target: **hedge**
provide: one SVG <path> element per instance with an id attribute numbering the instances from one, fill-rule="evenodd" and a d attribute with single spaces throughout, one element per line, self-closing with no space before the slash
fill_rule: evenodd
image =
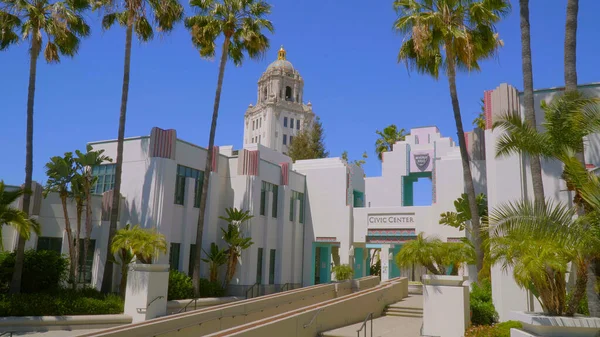
<path id="1" fill-rule="evenodd" d="M 169 274 L 168 295 L 168 300 L 192 299 L 194 296 L 192 279 L 184 273 L 173 270 L 172 269 Z M 208 279 L 200 278 L 200 298 L 211 297 L 224 297 L 225 291 L 221 285 L 217 282 L 210 282 Z"/>
<path id="2" fill-rule="evenodd" d="M 24 256 L 24 262 L 22 276 L 21 293 L 34 293 L 58 290 L 68 277 L 69 260 L 64 256 L 52 251 L 43 250 L 39 251 L 31 250 L 26 250 Z M 11 281 L 14 268 L 15 258 L 16 252 L 0 252 L 0 293 L 7 293 Z"/>
<path id="3" fill-rule="evenodd" d="M 75 291 L 66 289 L 52 292 L 31 294 L 26 293 L 11 295 L 0 295 L 0 316 L 46 316 L 79 315 L 118 314 L 123 313 L 123 302 L 119 296 L 113 295 L 104 295 L 93 289 L 87 289 Z"/>

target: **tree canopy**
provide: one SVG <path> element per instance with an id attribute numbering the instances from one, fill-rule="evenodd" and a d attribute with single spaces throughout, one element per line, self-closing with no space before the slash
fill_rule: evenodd
<path id="1" fill-rule="evenodd" d="M 318 116 L 313 122 L 305 125 L 304 129 L 299 132 L 294 138 L 294 141 L 289 145 L 288 154 L 292 159 L 294 161 L 308 159 L 312 159 L 325 158 L 329 156 L 329 152 L 325 148 L 324 140 L 325 136 L 322 124 Z"/>

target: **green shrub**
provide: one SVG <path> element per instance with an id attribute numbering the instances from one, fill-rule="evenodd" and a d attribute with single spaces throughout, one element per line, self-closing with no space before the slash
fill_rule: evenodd
<path id="1" fill-rule="evenodd" d="M 168 300 L 190 299 L 194 297 L 194 293 L 192 279 L 184 273 L 175 270 L 171 270 L 169 274 L 168 293 Z"/>
<path id="2" fill-rule="evenodd" d="M 465 337 L 510 337 L 510 328 L 522 328 L 522 323 L 515 321 L 506 321 L 508 322 L 501 323 L 494 325 L 487 325 L 471 326 L 465 333 Z"/>
<path id="3" fill-rule="evenodd" d="M 488 281 L 484 281 L 479 284 L 473 284 L 470 295 L 470 299 L 471 321 L 473 325 L 491 325 L 498 320 L 498 315 L 492 301 L 492 296 L 491 283 Z"/>
<path id="4" fill-rule="evenodd" d="M 332 270 L 335 275 L 336 280 L 338 281 L 342 281 L 352 279 L 353 275 L 353 270 L 349 265 L 345 264 L 344 265 L 340 265 L 334 266 Z"/>
<path id="5" fill-rule="evenodd" d="M 123 313 L 123 302 L 119 296 L 113 295 L 104 295 L 93 289 L 88 289 L 76 291 L 67 289 L 52 292 L 35 294 L 31 293 L 26 293 L 11 295 L 0 295 L 0 316 L 46 316 L 79 315 L 118 314 Z"/>
<path id="6" fill-rule="evenodd" d="M 69 262 L 67 258 L 53 251 L 41 250 L 43 251 L 27 250 L 24 256 L 24 263 L 22 276 L 21 291 L 24 293 L 36 293 L 56 290 L 60 288 L 63 282 L 67 280 L 68 274 Z M 0 293 L 6 293 L 10 284 L 14 267 L 16 252 L 2 252 L 0 255 Z"/>
<path id="7" fill-rule="evenodd" d="M 221 297 L 225 295 L 225 290 L 221 285 L 220 283 L 216 282 L 211 282 L 207 279 L 201 278 L 200 281 L 200 297 Z"/>

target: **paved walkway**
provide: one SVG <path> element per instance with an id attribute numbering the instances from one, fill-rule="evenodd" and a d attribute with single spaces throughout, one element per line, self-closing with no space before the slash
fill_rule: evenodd
<path id="1" fill-rule="evenodd" d="M 42 337 L 71 337 L 100 331 L 105 329 L 81 329 L 79 330 L 56 330 L 41 332 L 17 332 L 13 333 L 13 336 Z"/>
<path id="2" fill-rule="evenodd" d="M 422 324 L 422 318 L 411 317 L 383 316 L 373 320 L 373 337 L 420 337 L 420 331 Z M 357 336 L 357 331 L 363 323 L 362 322 L 322 333 L 324 337 L 353 337 Z M 422 295 L 411 295 L 396 304 L 406 307 L 422 308 Z M 367 322 L 367 336 L 371 336 L 371 323 Z M 364 330 L 359 334 L 363 337 Z"/>

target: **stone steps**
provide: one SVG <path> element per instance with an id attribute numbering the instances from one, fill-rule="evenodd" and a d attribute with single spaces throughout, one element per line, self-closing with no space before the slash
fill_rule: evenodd
<path id="1" fill-rule="evenodd" d="M 403 317 L 422 318 L 423 316 L 423 308 L 414 307 L 403 305 L 402 301 L 394 304 L 387 306 L 384 311 L 384 315 L 389 316 Z"/>

